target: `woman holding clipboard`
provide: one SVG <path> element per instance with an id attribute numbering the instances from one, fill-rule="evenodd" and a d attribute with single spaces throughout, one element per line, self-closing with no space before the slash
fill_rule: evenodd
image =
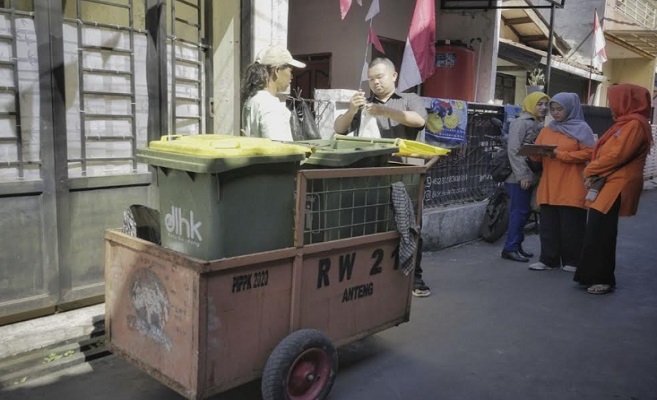
<path id="1" fill-rule="evenodd" d="M 533 161 L 542 161 L 543 171 L 537 191 L 537 202 L 540 207 L 540 217 L 541 227 L 540 231 L 541 253 L 539 261 L 530 265 L 529 270 L 554 270 L 560 267 L 565 271 L 574 272 L 578 267 L 585 232 L 587 211 L 585 205 L 586 189 L 582 182 L 583 171 L 592 154 L 595 141 L 592 130 L 584 120 L 582 108 L 577 93 L 557 93 L 549 103 L 550 112 L 554 120 L 539 133 L 535 143 L 539 145 L 553 145 L 557 147 L 552 150 L 548 150 L 531 157 Z"/>

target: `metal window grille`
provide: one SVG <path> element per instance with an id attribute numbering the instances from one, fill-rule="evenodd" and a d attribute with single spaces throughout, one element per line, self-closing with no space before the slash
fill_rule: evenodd
<path id="1" fill-rule="evenodd" d="M 203 87 L 202 83 L 204 50 L 206 46 L 202 44 L 202 30 L 201 0 L 192 1 L 186 0 L 171 0 L 170 5 L 170 18 L 171 35 L 167 36 L 171 46 L 170 60 L 171 66 L 171 90 L 170 94 L 171 114 L 171 122 L 170 133 L 197 134 L 203 132 Z"/>
<path id="2" fill-rule="evenodd" d="M 25 66 L 26 62 L 33 65 L 29 72 L 36 72 L 36 47 L 23 45 L 24 53 L 19 55 L 18 42 L 20 38 L 27 42 L 34 39 L 33 18 L 33 3 L 29 1 L 21 3 L 20 9 L 14 0 L 0 1 L 0 104 L 3 110 L 0 114 L 0 180 L 26 179 L 26 167 L 35 172 L 35 177 L 39 177 L 40 159 L 38 148 L 38 141 L 35 149 L 34 140 L 26 141 L 26 135 L 31 136 L 24 128 L 24 119 L 36 117 L 32 115 L 23 115 L 21 102 L 30 100 L 21 99 L 21 80 L 18 75 L 27 72 Z M 31 26 L 18 27 L 17 21 L 25 18 L 33 20 Z"/>
<path id="3" fill-rule="evenodd" d="M 616 0 L 616 6 L 618 10 L 630 18 L 638 22 L 647 29 L 657 29 L 657 6 L 654 1 L 638 0 Z"/>
<path id="4" fill-rule="evenodd" d="M 78 167 L 80 176 L 103 175 L 117 173 L 135 172 L 138 167 L 135 155 L 135 151 L 138 144 L 135 34 L 147 35 L 145 31 L 135 28 L 134 9 L 134 0 L 77 0 L 76 19 L 64 18 L 65 22 L 74 23 L 77 33 L 77 90 L 79 105 L 79 136 L 77 140 L 69 135 L 69 170 L 71 175 L 76 175 L 75 171 Z M 106 19 L 108 15 L 117 16 L 123 25 L 97 21 L 89 18 Z M 79 140 L 79 150 L 75 145 Z"/>

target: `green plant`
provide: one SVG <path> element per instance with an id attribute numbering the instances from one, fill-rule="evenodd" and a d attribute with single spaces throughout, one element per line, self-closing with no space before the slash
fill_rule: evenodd
<path id="1" fill-rule="evenodd" d="M 543 69 L 536 68 L 529 72 L 528 77 L 528 84 L 531 86 L 538 86 L 545 85 L 545 75 L 542 70 Z"/>

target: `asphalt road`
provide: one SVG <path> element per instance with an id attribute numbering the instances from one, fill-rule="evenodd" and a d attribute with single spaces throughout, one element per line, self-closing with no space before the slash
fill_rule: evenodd
<path id="1" fill-rule="evenodd" d="M 428 298 L 414 299 L 410 322 L 340 349 L 340 370 L 329 399 L 445 399 L 503 399 L 566 400 L 570 399 L 657 400 L 657 260 L 657 190 L 644 191 L 638 217 L 621 219 L 618 247 L 617 292 L 602 296 L 589 295 L 572 281 L 572 273 L 561 271 L 529 271 L 526 264 L 500 259 L 501 243 L 478 242 L 424 255 L 425 278 L 434 293 Z M 178 400 L 182 397 L 116 356 L 110 356 L 26 383 L 0 393 L 2 400 L 69 399 L 100 400 Z M 211 398 L 215 400 L 259 400 L 259 382 L 253 382 Z M 530 235 L 524 249 L 539 253 L 538 236 Z"/>

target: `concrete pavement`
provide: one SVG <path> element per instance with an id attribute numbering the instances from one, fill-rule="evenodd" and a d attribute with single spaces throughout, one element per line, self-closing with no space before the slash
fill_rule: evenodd
<path id="1" fill-rule="evenodd" d="M 501 243 L 476 242 L 424 255 L 425 279 L 434 292 L 430 298 L 414 299 L 410 322 L 340 349 L 340 371 L 329 399 L 474 399 L 610 399 L 657 400 L 657 286 L 657 190 L 648 190 L 643 193 L 638 217 L 621 218 L 618 244 L 617 289 L 613 294 L 598 296 L 588 294 L 571 281 L 573 274 L 562 271 L 529 271 L 526 264 L 503 260 L 499 257 Z M 116 356 L 109 356 L 13 386 L 0 392 L 2 400 L 58 398 L 94 400 L 116 399 L 129 400 L 175 400 L 180 396 Z M 253 382 L 212 398 L 218 400 L 259 400 L 259 382 Z M 524 249 L 539 253 L 538 236 L 530 235 Z"/>

